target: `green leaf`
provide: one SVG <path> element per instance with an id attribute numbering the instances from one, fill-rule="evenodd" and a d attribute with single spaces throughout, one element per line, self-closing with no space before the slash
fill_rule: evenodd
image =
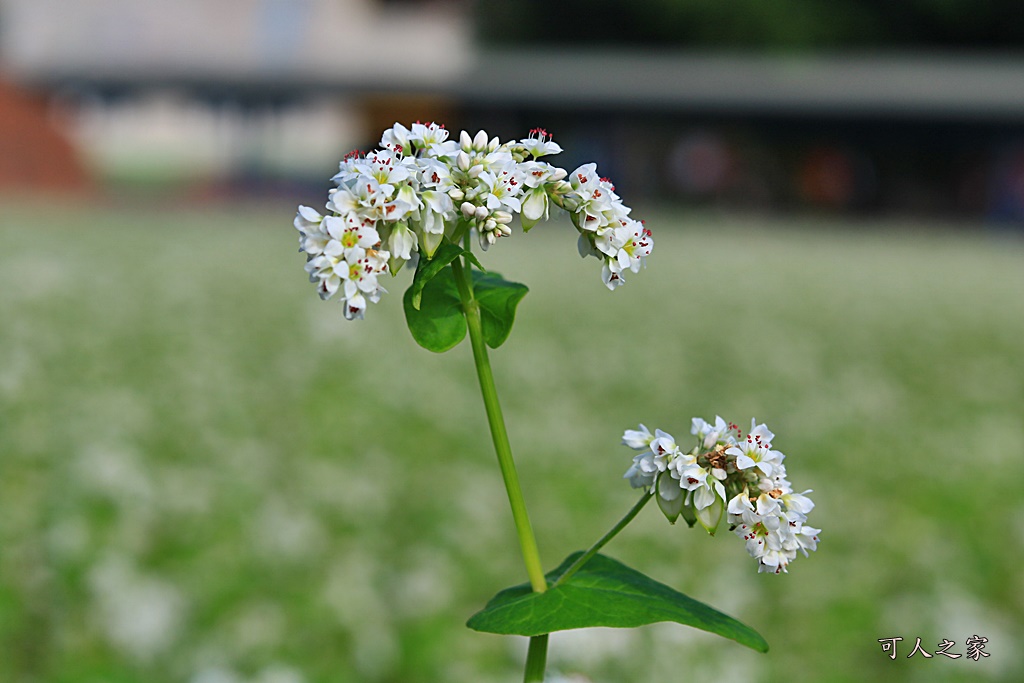
<path id="1" fill-rule="evenodd" d="M 454 347 L 465 337 L 467 330 L 466 322 L 451 266 L 444 265 L 418 288 L 420 298 L 418 307 L 413 303 L 415 283 L 406 290 L 403 299 L 403 306 L 408 326 L 413 337 L 418 344 L 431 351 L 441 353 Z"/>
<path id="2" fill-rule="evenodd" d="M 768 651 L 768 644 L 756 631 L 734 619 L 638 572 L 611 558 L 597 554 L 563 584 L 542 593 L 534 593 L 528 583 L 503 590 L 491 599 L 484 609 L 471 617 L 466 625 L 475 630 L 497 634 L 533 636 L 557 631 L 600 626 L 627 628 L 665 621 L 680 623 L 723 636 L 760 652 Z M 556 569 L 547 575 L 549 586 L 582 554 L 577 552 L 572 554 Z"/>
<path id="3" fill-rule="evenodd" d="M 474 294 L 480 306 L 484 339 L 488 346 L 496 349 L 504 343 L 510 332 L 514 322 L 517 305 L 529 290 L 525 285 L 504 280 L 499 274 L 473 271 Z"/>
<path id="4" fill-rule="evenodd" d="M 438 248 L 430 260 L 421 258 L 410 289 L 412 293 L 411 303 L 415 309 L 419 309 L 423 289 L 427 282 L 435 277 L 449 264 L 461 255 L 466 255 L 469 260 L 483 270 L 475 256 L 453 243 L 446 240 Z"/>

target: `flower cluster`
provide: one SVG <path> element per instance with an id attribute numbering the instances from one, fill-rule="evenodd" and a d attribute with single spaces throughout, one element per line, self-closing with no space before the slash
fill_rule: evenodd
<path id="1" fill-rule="evenodd" d="M 634 488 L 644 488 L 656 495 L 660 508 L 672 523 L 682 514 L 691 527 L 697 521 L 713 535 L 726 511 L 731 531 L 744 540 L 748 551 L 759 562 L 759 572 L 782 573 L 798 553 L 816 549 L 820 530 L 806 525 L 807 515 L 815 505 L 805 494 L 812 492 L 795 493 L 787 477 L 783 454 L 771 447 L 775 435 L 764 425 L 752 420 L 750 431 L 744 436 L 738 426 L 717 417 L 713 424 L 699 418 L 693 418 L 691 432 L 698 440 L 693 449 L 685 453 L 677 446 L 672 435 L 659 429 L 653 435 L 642 423 L 637 430 L 626 430 L 622 443 L 639 452 L 625 476 Z"/>
<path id="2" fill-rule="evenodd" d="M 415 123 L 409 128 L 397 123 L 381 135 L 380 148 L 367 154 L 351 153 L 342 160 L 326 205 L 326 217 L 310 207 L 300 206 L 294 224 L 300 235 L 300 251 L 307 253 L 306 270 L 322 298 L 329 299 L 341 290 L 346 319 L 363 318 L 367 302 L 377 302 L 384 291 L 377 278 L 386 271 L 396 274 L 406 262 L 417 262 L 421 254 L 430 259 L 445 238 L 457 242 L 469 231 L 475 231 L 483 251 L 512 232 L 509 224 L 518 213 L 524 231 L 550 216 L 551 204 L 568 211 L 579 232 L 579 251 L 582 256 L 594 255 L 603 262 L 602 279 L 611 290 L 622 284 L 624 271 L 638 272 L 654 246 L 650 231 L 632 217 L 608 180 L 597 176 L 595 164 L 584 164 L 571 173 L 539 159 L 563 151 L 543 129 L 533 129 L 527 138 L 503 143 L 480 130 L 474 137 L 463 131 L 456 142 L 442 125 Z"/>

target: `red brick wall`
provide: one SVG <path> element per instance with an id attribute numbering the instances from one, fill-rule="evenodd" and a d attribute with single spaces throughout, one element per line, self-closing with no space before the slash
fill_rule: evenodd
<path id="1" fill-rule="evenodd" d="M 0 80 L 0 191 L 24 190 L 87 190 L 93 186 L 92 178 L 69 139 L 50 120 L 45 98 Z"/>

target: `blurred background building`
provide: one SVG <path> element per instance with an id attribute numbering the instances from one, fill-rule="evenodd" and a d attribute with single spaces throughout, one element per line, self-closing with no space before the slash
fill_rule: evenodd
<path id="1" fill-rule="evenodd" d="M 542 125 L 575 154 L 564 165 L 592 159 L 631 196 L 701 205 L 781 210 L 805 209 L 1024 220 L 1024 30 L 1010 2 L 928 1 L 911 5 L 847 0 L 773 3 L 657 0 L 634 7 L 602 0 L 471 2 L 467 0 L 181 0 L 175 3 L 142 3 L 131 0 L 2 0 L 0 12 L 0 187 L 187 189 L 196 196 L 247 193 L 289 193 L 321 186 L 345 151 L 373 146 L 379 131 L 396 121 L 439 120 L 451 127 L 483 128 L 506 139 Z"/>

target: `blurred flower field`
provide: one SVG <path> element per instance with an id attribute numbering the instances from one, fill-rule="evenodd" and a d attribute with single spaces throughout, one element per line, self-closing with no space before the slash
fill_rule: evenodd
<path id="1" fill-rule="evenodd" d="M 438 357 L 416 346 L 403 324 L 400 296 L 411 276 L 402 272 L 364 322 L 345 322 L 338 304 L 319 302 L 302 273 L 291 205 L 262 204 L 239 210 L 15 205 L 6 203 L 0 215 L 0 683 L 428 683 L 485 683 L 519 679 L 526 640 L 471 633 L 462 624 L 497 590 L 525 579 L 466 344 Z M 626 511 L 638 495 L 622 479 L 633 453 L 619 444 L 622 431 L 642 421 L 684 436 L 691 416 L 765 420 L 816 500 L 814 523 L 823 529 L 818 551 L 782 576 L 759 575 L 738 538 L 669 526 L 652 507 L 606 549 L 649 575 L 743 620 L 764 634 L 773 649 L 764 656 L 679 625 L 555 634 L 551 668 L 597 683 L 637 681 L 1018 681 L 1024 678 L 1024 493 L 1024 241 L 977 231 L 926 230 L 924 226 L 723 218 L 640 210 L 657 242 L 647 269 L 609 293 L 592 264 L 579 260 L 568 220 L 502 241 L 484 256 L 484 265 L 530 286 L 511 339 L 491 356 L 545 566 L 557 566 L 568 548 L 586 547 Z M 946 638 L 961 652 L 972 635 L 987 636 L 987 659 L 907 658 L 917 637 L 930 653 Z M 896 660 L 882 651 L 878 639 L 903 637 Z"/>

